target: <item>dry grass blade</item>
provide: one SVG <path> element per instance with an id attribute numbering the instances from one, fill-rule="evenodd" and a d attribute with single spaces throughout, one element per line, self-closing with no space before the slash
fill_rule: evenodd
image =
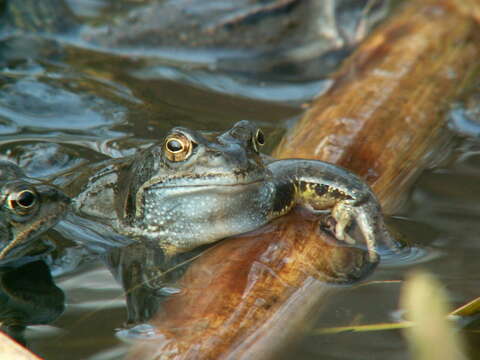
<path id="1" fill-rule="evenodd" d="M 364 332 L 375 331 L 394 330 L 406 328 L 410 327 L 414 324 L 408 320 L 403 322 L 395 323 L 384 323 L 368 324 L 358 325 L 344 326 L 324 328 L 311 331 L 311 334 L 316 335 L 333 334 L 337 334 L 345 332 Z"/>
<path id="2" fill-rule="evenodd" d="M 480 297 L 477 297 L 477 298 L 458 308 L 451 312 L 449 315 L 454 316 L 461 316 L 463 317 L 476 315 L 476 314 L 480 313 Z"/>
<path id="3" fill-rule="evenodd" d="M 405 333 L 414 359 L 419 360 L 457 360 L 466 359 L 463 343 L 459 335 L 453 328 L 451 323 L 447 320 L 448 308 L 448 303 L 446 294 L 442 286 L 432 275 L 422 272 L 417 272 L 410 276 L 404 287 L 401 300 L 402 307 L 407 310 L 408 316 L 416 324 L 406 330 Z"/>
<path id="4" fill-rule="evenodd" d="M 408 328 L 415 324 L 411 321 L 401 321 L 403 322 L 387 323 L 389 322 L 381 323 L 350 325 L 333 327 L 320 328 L 311 331 L 310 334 L 314 335 L 335 334 L 346 332 L 360 332 L 379 331 L 403 329 Z M 458 317 L 471 317 L 480 313 L 480 296 L 464 305 L 450 312 L 445 318 L 449 320 L 457 320 Z M 377 281 L 368 282 L 358 286 L 363 286 L 375 284 L 383 284 L 398 283 L 398 281 Z M 480 330 L 472 329 L 468 331 L 472 332 L 479 332 Z M 458 325 L 462 324 L 462 321 L 457 321 Z"/>

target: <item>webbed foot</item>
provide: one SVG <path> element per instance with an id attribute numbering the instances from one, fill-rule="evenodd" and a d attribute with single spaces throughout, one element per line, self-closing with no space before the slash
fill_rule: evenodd
<path id="1" fill-rule="evenodd" d="M 371 262 L 376 262 L 380 259 L 376 249 L 375 241 L 376 237 L 375 235 L 376 223 L 374 220 L 379 214 L 369 214 L 369 207 L 357 206 L 344 202 L 339 202 L 332 210 L 332 217 L 336 220 L 335 231 L 335 235 L 338 240 L 343 241 L 350 245 L 357 243 L 357 240 L 350 236 L 347 231 L 350 226 L 354 223 L 358 225 L 365 240 L 369 258 Z"/>
<path id="2" fill-rule="evenodd" d="M 343 241 L 351 245 L 355 244 L 355 239 L 350 236 L 347 232 L 347 230 L 352 224 L 354 220 L 353 212 L 352 207 L 347 205 L 343 203 L 339 203 L 333 208 L 332 213 L 332 217 L 336 220 L 335 231 L 335 235 L 338 240 Z"/>

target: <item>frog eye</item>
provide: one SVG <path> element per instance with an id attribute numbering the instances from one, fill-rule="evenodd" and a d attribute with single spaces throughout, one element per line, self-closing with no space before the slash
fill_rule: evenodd
<path id="1" fill-rule="evenodd" d="M 177 162 L 178 161 L 182 161 L 188 158 L 191 154 L 193 145 L 191 140 L 183 134 L 173 134 L 168 136 L 165 142 L 165 153 L 167 158 L 171 161 Z"/>
<path id="2" fill-rule="evenodd" d="M 265 138 L 263 133 L 261 129 L 257 129 L 257 130 L 253 139 L 252 138 L 254 149 L 258 152 L 260 147 L 262 147 L 265 143 Z"/>
<path id="3" fill-rule="evenodd" d="M 18 213 L 23 214 L 27 212 L 35 206 L 37 202 L 38 196 L 34 191 L 30 190 L 23 190 L 17 192 L 11 193 L 8 197 L 8 201 L 7 201 L 9 208 L 13 210 Z"/>
<path id="4" fill-rule="evenodd" d="M 263 146 L 265 143 L 265 139 L 263 131 L 260 129 L 258 129 L 255 136 L 257 143 L 261 146 Z"/>

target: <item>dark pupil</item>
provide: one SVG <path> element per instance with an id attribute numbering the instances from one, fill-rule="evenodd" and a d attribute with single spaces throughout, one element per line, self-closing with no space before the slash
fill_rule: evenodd
<path id="1" fill-rule="evenodd" d="M 182 143 L 176 140 L 170 140 L 169 142 L 168 140 L 167 146 L 168 150 L 169 150 L 172 152 L 178 152 L 182 150 L 183 148 L 183 147 Z"/>
<path id="2" fill-rule="evenodd" d="M 263 132 L 259 131 L 257 134 L 257 142 L 261 145 L 263 145 L 265 142 L 265 140 Z"/>
<path id="3" fill-rule="evenodd" d="M 35 196 L 32 192 L 28 191 L 25 191 L 20 194 L 19 195 L 16 200 L 18 204 L 24 207 L 31 207 L 35 200 Z"/>

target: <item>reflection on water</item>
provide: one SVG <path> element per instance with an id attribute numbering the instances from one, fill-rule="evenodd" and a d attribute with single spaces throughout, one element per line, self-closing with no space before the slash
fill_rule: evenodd
<path id="1" fill-rule="evenodd" d="M 54 87 L 45 83 L 41 83 L 34 79 L 20 79 L 12 84 L 8 84 L 3 87 L 4 96 L 0 102 L 0 116 L 7 118 L 18 127 L 29 128 L 34 131 L 47 130 L 56 130 L 75 131 L 94 128 L 99 129 L 113 122 L 122 122 L 121 109 L 105 100 L 88 94 L 76 94 L 65 89 Z M 108 117 L 101 113 L 108 113 Z M 62 129 L 63 125 L 67 127 Z"/>
<path id="2" fill-rule="evenodd" d="M 57 318 L 64 311 L 64 303 L 65 297 L 63 291 L 57 287 L 53 281 L 49 268 L 43 261 L 36 261 L 17 267 L 0 267 L 0 329 L 21 343 L 25 343 L 24 332 L 26 326 L 40 324 L 48 324 Z"/>
<path id="3" fill-rule="evenodd" d="M 435 258 L 441 255 L 441 251 L 428 245 L 432 241 L 439 236 L 439 231 L 421 222 L 416 221 L 408 216 L 396 216 L 388 219 L 389 227 L 393 235 L 404 246 L 394 252 L 387 249 L 382 249 L 381 252 L 382 267 L 394 267 L 392 268 L 406 267 L 430 261 Z"/>
<path id="4" fill-rule="evenodd" d="M 429 261 L 433 258 L 439 256 L 438 252 L 428 248 L 423 247 L 411 246 L 404 246 L 399 252 L 393 253 L 382 254 L 381 258 L 383 267 L 391 267 L 408 266 L 414 264 L 418 264 L 424 262 Z"/>
<path id="5" fill-rule="evenodd" d="M 191 70 L 186 72 L 176 68 L 164 66 L 155 66 L 157 67 L 145 68 L 140 71 L 136 71 L 132 75 L 140 79 L 145 78 L 151 79 L 158 78 L 169 79 L 175 81 L 179 81 L 205 87 L 216 92 L 221 92 L 234 95 L 238 93 L 244 96 L 248 95 L 248 97 L 261 100 L 270 100 L 299 103 L 322 93 L 328 89 L 330 81 L 325 79 L 299 82 L 265 81 L 258 82 L 258 80 L 253 81 L 234 74 L 227 75 L 213 71 L 205 70 Z"/>
<path id="6" fill-rule="evenodd" d="M 132 153 L 139 146 L 144 146 L 161 137 L 167 129 L 178 125 L 201 129 L 225 129 L 244 117 L 256 121 L 270 136 L 269 150 L 280 139 L 292 118 L 301 112 L 300 107 L 264 100 L 307 99 L 321 88 L 322 74 L 311 74 L 303 65 L 287 67 L 284 63 L 269 65 L 263 57 L 255 71 L 247 71 L 253 61 L 231 60 L 212 64 L 211 58 L 204 59 L 202 64 L 187 64 L 186 57 L 166 59 L 164 53 L 151 53 L 137 46 L 134 53 L 81 43 L 71 38 L 57 39 L 39 38 L 7 32 L 0 35 L 0 152 L 21 164 L 30 176 L 49 177 L 87 163 Z M 443 164 L 424 172 L 397 217 L 392 222 L 414 247 L 400 256 L 384 257 L 385 262 L 371 276 L 371 280 L 403 279 L 405 272 L 419 264 L 437 275 L 451 292 L 454 305 L 460 305 L 478 296 L 478 277 L 480 202 L 480 144 L 477 130 L 478 112 L 460 103 L 453 114 L 454 125 L 463 127 L 454 150 Z M 57 285 L 66 293 L 67 311 L 48 327 L 41 325 L 30 327 L 25 336 L 32 349 L 48 359 L 65 359 L 65 353 L 75 354 L 75 358 L 106 359 L 118 358 L 127 348 L 115 335 L 115 329 L 123 329 L 125 320 L 146 314 L 126 314 L 123 291 L 102 263 L 89 263 L 56 279 Z M 400 332 L 390 332 L 314 337 L 306 336 L 300 345 L 284 358 L 308 359 L 313 358 L 383 359 L 388 351 L 389 358 L 406 358 L 406 348 Z M 368 323 L 391 321 L 395 317 L 400 284 L 372 285 L 349 289 L 338 295 L 322 317 L 322 326 L 348 324 L 356 320 Z M 77 17 L 91 23 L 108 15 L 127 12 L 113 1 L 68 1 Z M 53 300 L 54 310 L 47 310 L 51 320 L 60 313 L 61 306 Z M 300 51 L 283 53 L 292 56 L 307 54 L 310 48 L 304 47 Z M 130 9 L 136 9 L 145 2 L 125 1 Z M 149 328 L 137 328 L 138 333 L 149 332 Z M 243 69 L 231 70 L 243 61 Z M 72 271 L 78 264 L 74 264 L 67 270 Z M 55 287 L 51 294 L 60 294 Z M 460 116 L 469 115 L 468 122 Z M 355 33 L 350 25 L 349 34 Z M 261 73 L 268 70 L 262 80 Z"/>
<path id="7" fill-rule="evenodd" d="M 65 291 L 66 297 L 66 306 L 64 314 L 48 327 L 32 326 L 26 333 L 27 342 L 32 350 L 47 359 L 65 359 L 65 354 L 69 354 L 76 359 L 87 359 L 91 357 L 99 359 L 111 359 L 107 355 L 117 352 L 124 353 L 126 348 L 115 335 L 115 329 L 122 327 L 125 317 L 125 302 L 122 290 L 110 273 L 102 264 L 97 262 L 80 268 L 75 272 L 56 280 L 57 285 Z"/>
<path id="8" fill-rule="evenodd" d="M 130 326 L 144 323 L 152 318 L 165 298 L 181 292 L 176 282 L 181 277 L 192 260 L 199 256 L 206 249 L 200 248 L 190 252 L 167 258 L 162 250 L 152 245 L 135 243 L 124 247 L 113 249 L 104 256 L 105 263 L 125 291 L 127 307 L 127 316 L 125 325 Z M 133 334 L 138 333 L 143 327 L 133 329 Z"/>
<path id="9" fill-rule="evenodd" d="M 12 37 L 5 47 L 19 55 L 34 47 L 30 40 L 17 36 L 18 31 L 36 32 L 44 30 L 43 36 L 48 39 L 54 38 L 63 44 L 64 49 L 58 49 L 58 44 L 44 47 L 38 51 L 65 55 L 64 50 L 73 47 L 138 59 L 148 65 L 175 66 L 175 80 L 180 80 L 218 90 L 218 80 L 198 81 L 199 74 L 214 71 L 216 79 L 222 79 L 221 92 L 233 94 L 255 99 L 260 93 L 265 100 L 297 102 L 307 100 L 319 92 L 314 84 L 318 85 L 352 50 L 371 28 L 384 18 L 390 10 L 390 1 L 347 0 L 325 1 L 308 0 L 264 1 L 238 0 L 234 1 L 216 0 L 206 2 L 202 0 L 154 1 L 102 1 L 94 5 L 89 1 L 44 0 L 44 6 L 30 0 L 8 0 L 5 8 L 4 37 Z M 259 80 L 274 92 L 260 92 Z M 42 30 L 42 15 L 48 16 L 48 21 Z"/>

